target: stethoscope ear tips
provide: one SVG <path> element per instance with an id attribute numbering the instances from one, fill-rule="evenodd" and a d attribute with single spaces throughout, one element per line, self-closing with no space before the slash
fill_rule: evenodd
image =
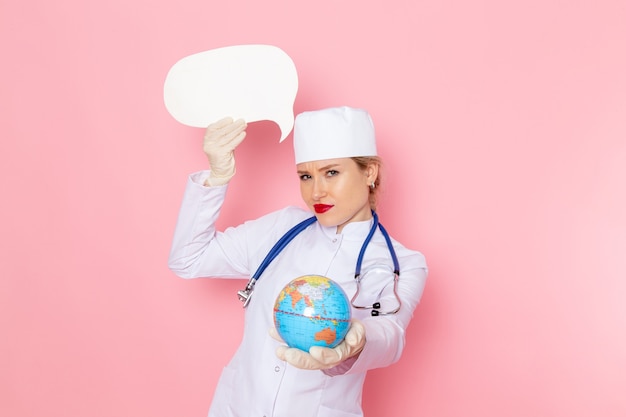
<path id="1" fill-rule="evenodd" d="M 377 310 L 380 310 L 380 302 L 378 302 L 378 301 L 373 304 L 372 305 L 372 316 L 377 317 L 375 316 L 380 316 L 380 311 Z"/>
<path id="2" fill-rule="evenodd" d="M 372 306 L 371 316 L 379 316 L 381 312 L 377 311 L 381 308 L 381 306 L 380 302 L 374 302 Z"/>

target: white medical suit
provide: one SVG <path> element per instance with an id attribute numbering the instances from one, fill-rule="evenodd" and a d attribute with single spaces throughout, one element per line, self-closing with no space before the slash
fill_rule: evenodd
<path id="1" fill-rule="evenodd" d="M 398 293 L 403 305 L 396 315 L 372 317 L 369 310 L 352 310 L 353 317 L 362 321 L 366 329 L 366 344 L 360 355 L 326 371 L 298 369 L 278 359 L 274 353 L 280 343 L 270 337 L 268 331 L 273 325 L 273 307 L 277 296 L 285 284 L 295 278 L 305 275 L 321 275 L 331 278 L 342 286 L 350 299 L 356 291 L 354 276 L 357 256 L 373 221 L 347 223 L 340 234 L 336 234 L 336 227 L 325 227 L 315 222 L 291 241 L 265 271 L 257 282 L 249 305 L 245 310 L 245 322 L 242 342 L 232 359 L 222 372 L 209 413 L 210 417 L 362 417 L 361 400 L 363 384 L 367 370 L 391 365 L 400 358 L 405 342 L 405 330 L 421 297 L 427 273 L 424 256 L 392 240 L 398 257 L 401 271 Z M 208 277 L 247 279 L 252 275 L 274 244 L 293 226 L 312 215 L 309 211 L 291 206 L 221 232 L 216 231 L 215 226 L 228 186 L 206 187 L 202 185 L 209 172 L 203 171 L 190 176 L 182 203 L 168 265 L 179 276 L 185 278 Z M 380 300 L 383 311 L 393 309 L 397 304 L 392 291 L 393 263 L 383 236 L 378 230 L 367 248 L 363 262 L 362 275 L 375 270 L 374 278 L 364 278 L 358 303 L 366 306 Z M 233 303 L 239 302 L 233 293 Z"/>

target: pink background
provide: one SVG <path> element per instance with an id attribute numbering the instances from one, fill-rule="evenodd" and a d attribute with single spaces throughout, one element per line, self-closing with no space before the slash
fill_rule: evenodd
<path id="1" fill-rule="evenodd" d="M 102 3 L 73 0 L 0 0 L 0 149 L 1 155 L 0 416 L 205 416 L 219 372 L 239 342 L 243 312 L 234 294 L 243 282 L 176 279 L 165 264 L 187 173 L 207 166 L 200 147 L 202 131 L 180 125 L 165 112 L 161 90 L 168 68 L 185 55 L 230 44 L 265 43 L 279 46 L 293 58 L 301 77 L 295 111 L 346 104 L 368 108 L 376 122 L 381 153 L 386 162 L 387 186 L 379 214 L 395 238 L 427 255 L 431 271 L 423 300 L 408 331 L 408 349 L 399 364 L 371 372 L 365 387 L 364 407 L 368 416 L 626 416 L 626 3 L 622 0 L 557 1 L 443 0 L 368 2 L 349 0 L 243 2 L 111 0 Z M 239 172 L 232 184 L 222 224 L 236 223 L 299 200 L 290 141 L 278 145 L 278 127 L 268 122 L 254 124 L 237 155 Z"/>

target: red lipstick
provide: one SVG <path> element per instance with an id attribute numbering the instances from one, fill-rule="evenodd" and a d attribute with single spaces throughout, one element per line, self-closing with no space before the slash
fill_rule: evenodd
<path id="1" fill-rule="evenodd" d="M 332 208 L 333 207 L 335 207 L 332 205 L 320 204 L 316 204 L 313 206 L 316 213 L 321 214 L 326 212 Z"/>

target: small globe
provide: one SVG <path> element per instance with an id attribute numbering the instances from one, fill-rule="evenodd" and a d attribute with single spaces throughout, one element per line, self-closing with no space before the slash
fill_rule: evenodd
<path id="1" fill-rule="evenodd" d="M 276 300 L 274 308 L 274 323 L 279 334 L 289 347 L 294 347 L 306 351 L 312 346 L 335 347 L 343 340 L 350 326 L 351 312 L 350 303 L 344 291 L 337 283 L 326 277 L 314 275 L 310 275 L 297 278 L 288 283 L 281 291 Z"/>

